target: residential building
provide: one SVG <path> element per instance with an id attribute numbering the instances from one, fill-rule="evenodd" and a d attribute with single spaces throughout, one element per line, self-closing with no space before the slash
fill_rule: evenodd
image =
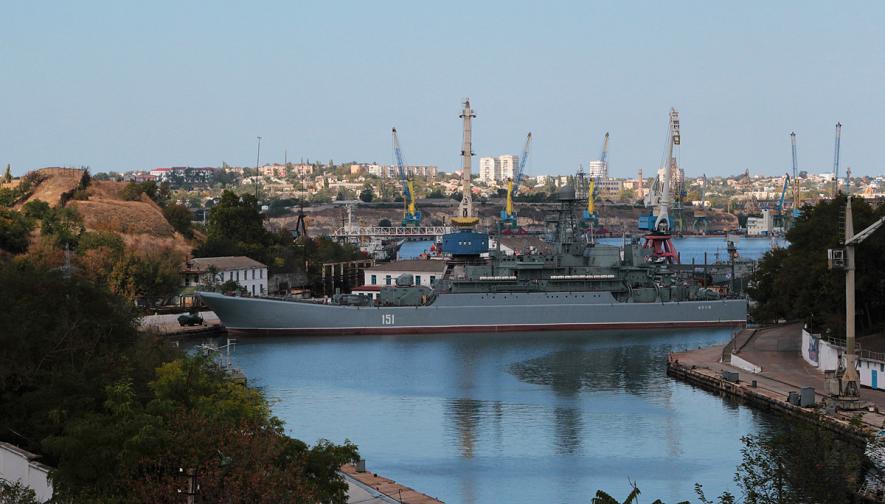
<path id="1" fill-rule="evenodd" d="M 498 159 L 493 157 L 481 157 L 480 159 L 479 180 L 486 183 L 491 183 L 500 180 L 500 164 Z"/>
<path id="2" fill-rule="evenodd" d="M 182 288 L 217 285 L 230 281 L 234 281 L 251 295 L 256 296 L 266 294 L 268 285 L 268 269 L 265 265 L 246 256 L 226 256 L 222 257 L 192 258 L 181 267 Z"/>
<path id="3" fill-rule="evenodd" d="M 438 279 L 442 279 L 447 266 L 446 261 L 434 259 L 420 259 L 418 260 L 404 260 L 378 264 L 364 270 L 364 280 L 363 285 L 353 289 L 352 293 L 366 295 L 373 299 L 377 299 L 380 289 L 385 286 L 395 286 L 396 278 L 403 274 L 411 274 L 416 285 L 432 286 Z"/>
<path id="4" fill-rule="evenodd" d="M 763 209 L 761 217 L 748 217 L 747 222 L 747 236 L 768 236 L 778 230 L 773 227 L 773 217 L 769 209 Z"/>
<path id="5" fill-rule="evenodd" d="M 617 195 L 624 189 L 624 183 L 622 180 L 606 178 L 601 178 L 596 181 L 596 190 L 601 194 L 610 196 Z"/>
<path id="6" fill-rule="evenodd" d="M 269 176 L 283 178 L 287 177 L 287 169 L 286 165 L 282 164 L 271 164 L 259 167 L 259 173 L 263 176 Z"/>
<path id="7" fill-rule="evenodd" d="M 502 155 L 498 157 L 498 161 L 500 168 L 500 172 L 498 180 L 507 180 L 513 178 L 518 168 L 519 158 L 517 155 Z"/>
<path id="8" fill-rule="evenodd" d="M 314 172 L 314 166 L 310 164 L 303 163 L 291 164 L 292 173 L 299 176 L 308 175 L 312 175 Z"/>
<path id="9" fill-rule="evenodd" d="M 587 175 L 591 178 L 595 178 L 608 179 L 608 170 L 607 161 L 595 160 L 588 163 L 588 171 Z"/>

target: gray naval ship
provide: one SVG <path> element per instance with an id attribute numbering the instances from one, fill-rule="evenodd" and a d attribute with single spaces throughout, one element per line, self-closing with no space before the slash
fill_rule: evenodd
<path id="1" fill-rule="evenodd" d="M 382 287 L 376 300 L 361 295 L 343 294 L 322 302 L 261 297 L 239 297 L 201 291 L 200 295 L 231 333 L 307 335 L 325 334 L 332 335 L 578 330 L 647 329 L 726 326 L 744 326 L 747 319 L 747 301 L 745 297 L 704 287 L 693 278 L 690 270 L 665 263 L 656 263 L 636 238 L 625 238 L 623 246 L 594 244 L 575 217 L 574 191 L 560 196 L 561 206 L 558 212 L 547 220 L 549 239 L 553 246 L 549 252 L 523 255 L 504 255 L 494 248 L 485 256 L 457 256 L 448 260 L 445 275 L 431 286 L 415 285 L 411 275 L 405 274 L 397 278 L 394 285 Z"/>

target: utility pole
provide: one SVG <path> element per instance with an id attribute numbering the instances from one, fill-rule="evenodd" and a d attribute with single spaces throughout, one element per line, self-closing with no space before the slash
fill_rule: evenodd
<path id="1" fill-rule="evenodd" d="M 262 137 L 257 135 L 257 149 L 256 168 L 255 191 L 256 203 L 259 198 L 259 184 L 260 174 L 259 170 L 260 162 L 260 150 Z"/>

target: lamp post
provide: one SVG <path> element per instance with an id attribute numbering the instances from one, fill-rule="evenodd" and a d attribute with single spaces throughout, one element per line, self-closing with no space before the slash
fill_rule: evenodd
<path id="1" fill-rule="evenodd" d="M 260 175 L 259 171 L 260 161 L 260 150 L 262 137 L 257 135 L 257 148 L 256 169 L 255 192 L 256 200 L 257 204 L 259 197 L 259 183 Z"/>

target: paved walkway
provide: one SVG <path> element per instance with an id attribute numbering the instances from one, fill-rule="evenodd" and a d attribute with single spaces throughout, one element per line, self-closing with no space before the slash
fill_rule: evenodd
<path id="1" fill-rule="evenodd" d="M 822 393 L 825 389 L 824 374 L 801 357 L 801 324 L 792 324 L 760 329 L 746 329 L 736 337 L 733 347 L 739 350 L 735 355 L 761 368 L 761 373 L 753 373 L 720 361 L 726 344 L 685 352 L 671 354 L 670 358 L 684 366 L 693 367 L 718 378 L 723 370 L 739 373 L 740 381 L 746 386 L 753 380 L 757 381 L 757 392 L 777 400 L 785 401 L 790 391 L 798 391 L 803 387 L 815 388 L 818 404 L 828 397 Z M 862 399 L 869 401 L 878 411 L 885 411 L 885 391 L 862 388 L 860 394 Z M 875 411 L 863 411 L 861 420 L 871 429 L 877 430 L 885 426 L 885 415 Z M 857 413 L 839 411 L 834 416 L 842 420 L 849 420 Z"/>

